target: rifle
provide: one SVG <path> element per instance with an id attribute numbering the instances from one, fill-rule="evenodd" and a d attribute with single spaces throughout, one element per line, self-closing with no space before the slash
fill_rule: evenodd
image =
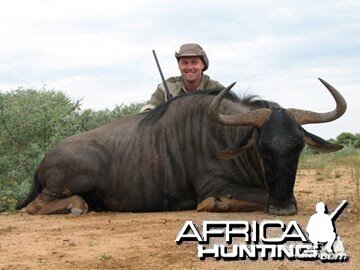
<path id="1" fill-rule="evenodd" d="M 165 101 L 167 101 L 173 98 L 168 88 L 164 77 L 159 63 L 158 59 L 156 55 L 155 50 L 152 50 L 157 66 L 162 80 L 163 84 L 165 88 Z"/>
<path id="2" fill-rule="evenodd" d="M 333 221 L 339 216 L 341 212 L 347 205 L 348 204 L 346 200 L 343 200 L 341 203 L 329 216 Z"/>

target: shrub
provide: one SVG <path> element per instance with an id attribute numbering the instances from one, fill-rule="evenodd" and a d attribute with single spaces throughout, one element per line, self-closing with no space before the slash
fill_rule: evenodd
<path id="1" fill-rule="evenodd" d="M 60 91 L 48 90 L 44 88 L 39 90 L 19 88 L 13 91 L 5 93 L 0 93 L 0 212 L 13 209 L 16 203 L 25 197 L 32 182 L 34 172 L 46 152 L 61 140 L 71 135 L 92 129 L 108 123 L 112 121 L 132 114 L 136 114 L 143 104 L 132 104 L 129 106 L 122 105 L 118 106 L 113 110 L 103 110 L 99 111 L 87 110 L 82 111 L 80 107 L 80 101 L 74 101 Z"/>
<path id="2" fill-rule="evenodd" d="M 339 135 L 338 135 L 336 139 L 339 144 L 344 145 L 350 147 L 359 149 L 360 147 L 360 134 L 353 134 L 348 132 L 344 132 Z"/>

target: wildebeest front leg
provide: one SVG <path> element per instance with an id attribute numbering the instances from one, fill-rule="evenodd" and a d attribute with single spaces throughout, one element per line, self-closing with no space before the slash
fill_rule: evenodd
<path id="1" fill-rule="evenodd" d="M 197 211 L 216 212 L 239 212 L 260 211 L 264 211 L 267 201 L 268 196 L 267 191 L 263 188 L 259 187 L 255 187 L 240 185 L 232 183 L 225 183 L 221 188 L 220 183 L 219 185 L 220 192 L 211 192 L 210 190 L 208 197 L 204 199 L 199 203 L 197 207 Z"/>
<path id="2" fill-rule="evenodd" d="M 265 204 L 261 203 L 234 199 L 226 197 L 214 198 L 216 197 L 209 197 L 200 203 L 199 203 L 197 207 L 197 211 L 214 212 L 244 212 L 259 211 L 263 211 L 265 208 Z"/>
<path id="3" fill-rule="evenodd" d="M 76 195 L 70 197 L 59 199 L 53 198 L 49 198 L 49 195 L 39 194 L 37 198 L 31 203 L 26 207 L 26 212 L 30 214 L 38 214 L 42 215 L 57 214 L 63 214 L 72 213 L 77 216 L 88 213 L 88 205 L 80 196 Z"/>

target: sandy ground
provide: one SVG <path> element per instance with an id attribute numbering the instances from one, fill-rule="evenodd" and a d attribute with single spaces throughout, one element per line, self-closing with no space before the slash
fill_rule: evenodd
<path id="1" fill-rule="evenodd" d="M 0 215 L 0 269 L 160 269 L 329 269 L 360 269 L 360 251 L 359 242 L 360 238 L 359 211 L 355 205 L 360 203 L 355 197 L 356 189 L 349 171 L 339 167 L 330 171 L 308 170 L 299 170 L 295 190 L 299 208 L 299 214 L 291 217 L 279 217 L 269 216 L 262 213 L 198 213 L 194 211 L 151 213 L 92 213 L 79 217 L 68 215 L 40 216 L 31 216 L 24 213 L 11 214 L 7 213 Z M 316 203 L 320 200 L 324 201 L 331 212 L 343 198 L 348 200 L 349 204 L 342 214 L 336 221 L 336 229 L 343 241 L 346 253 L 350 258 L 348 262 L 342 263 L 325 263 L 318 261 L 262 260 L 229 261 L 217 260 L 210 258 L 202 261 L 197 258 L 197 247 L 195 242 L 185 242 L 180 245 L 176 244 L 175 239 L 185 221 L 191 220 L 199 226 L 203 220 L 245 220 L 250 222 L 254 220 L 261 221 L 271 219 L 280 219 L 285 223 L 295 219 L 301 227 L 305 228 L 310 216 L 314 213 Z"/>

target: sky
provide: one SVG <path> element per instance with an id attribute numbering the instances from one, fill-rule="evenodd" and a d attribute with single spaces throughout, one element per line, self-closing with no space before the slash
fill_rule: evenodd
<path id="1" fill-rule="evenodd" d="M 340 119 L 329 123 L 305 125 L 305 129 L 326 139 L 333 138 L 343 132 L 360 133 L 360 1 L 330 0 L 293 1 L 259 0 L 186 1 L 135 0 L 129 1 L 99 0 L 22 0 L 0 0 L 0 92 L 11 91 L 19 87 L 40 89 L 44 87 L 62 91 L 74 100 L 81 99 L 82 108 L 103 109 L 112 109 L 117 105 L 143 102 L 149 99 L 161 79 L 151 51 L 156 51 L 165 77 L 178 76 L 179 72 L 174 54 L 183 43 L 199 43 L 207 53 L 211 65 L 205 74 L 225 85 L 236 81 L 235 92 L 239 94 L 257 94 L 262 98 L 278 102 L 283 108 L 296 108 L 322 112 L 333 110 L 336 105 L 330 94 L 317 78 L 322 78 L 339 90 L 347 101 L 348 109 Z"/>

